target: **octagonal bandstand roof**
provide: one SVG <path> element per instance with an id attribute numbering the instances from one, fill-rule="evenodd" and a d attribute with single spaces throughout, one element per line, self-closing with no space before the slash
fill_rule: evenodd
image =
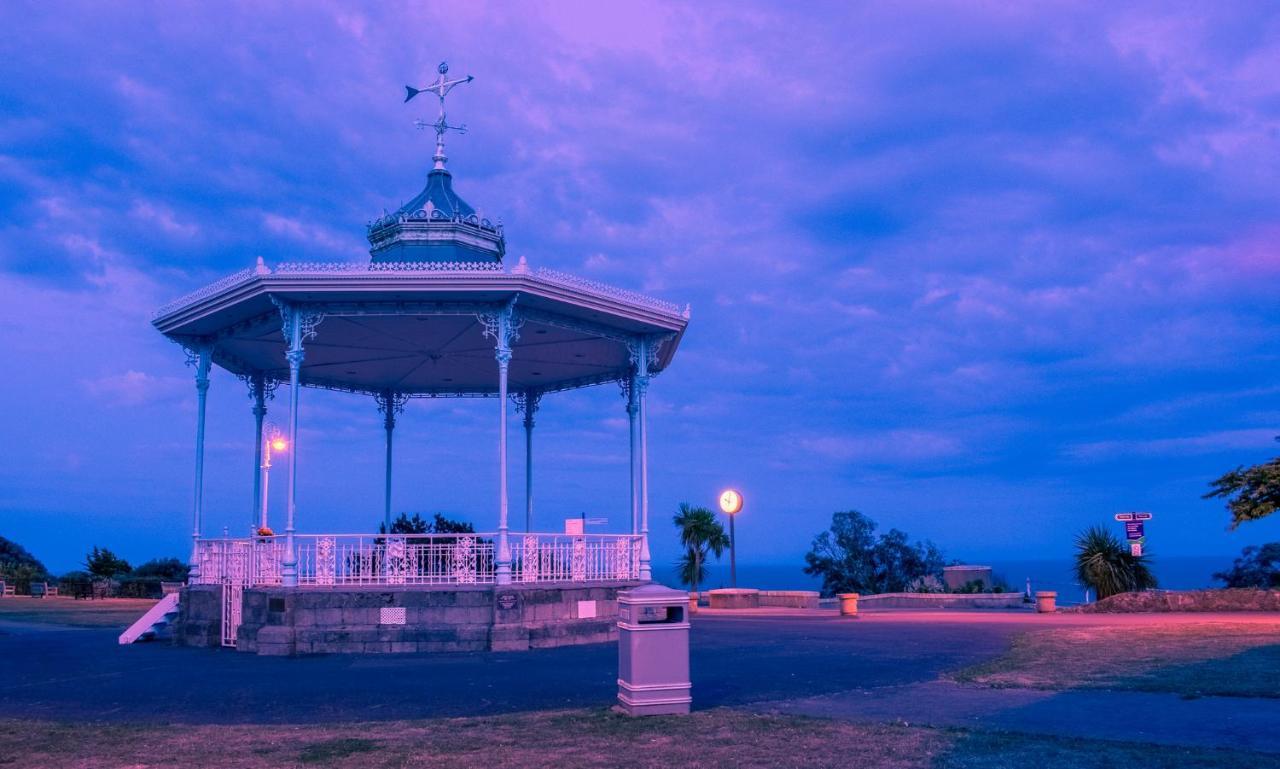
<path id="1" fill-rule="evenodd" d="M 550 270 L 531 270 L 524 261 L 509 270 L 494 262 L 459 264 L 434 262 L 405 265 L 392 263 L 282 264 L 271 270 L 262 263 L 205 287 L 158 310 L 152 322 L 165 336 L 189 346 L 200 341 L 214 341 L 213 362 L 235 374 L 287 381 L 286 343 L 277 302 L 323 315 L 314 337 L 307 340 L 300 376 L 303 385 L 374 394 L 392 392 L 423 396 L 493 395 L 497 392 L 493 340 L 486 337 L 483 314 L 512 306 L 520 325 L 508 374 L 511 392 L 563 390 L 626 378 L 633 369 L 631 342 L 642 337 L 650 342 L 650 372 L 660 371 L 670 364 L 688 321 L 688 310 L 661 300 Z"/>

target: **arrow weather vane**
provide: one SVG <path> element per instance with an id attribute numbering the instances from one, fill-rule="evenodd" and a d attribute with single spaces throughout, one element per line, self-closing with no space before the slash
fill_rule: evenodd
<path id="1" fill-rule="evenodd" d="M 418 119 L 415 123 L 419 129 L 423 129 L 429 125 L 433 126 L 437 135 L 436 150 L 433 159 L 435 169 L 443 170 L 447 159 L 444 153 L 444 133 L 449 130 L 466 133 L 466 125 L 452 126 L 447 123 L 445 112 L 445 97 L 455 86 L 471 82 L 474 78 L 469 75 L 463 78 L 447 79 L 448 67 L 447 62 L 442 62 L 438 67 L 439 78 L 433 83 L 421 89 L 406 85 L 406 103 L 421 93 L 432 93 L 438 96 L 440 105 L 439 117 L 433 125 Z"/>

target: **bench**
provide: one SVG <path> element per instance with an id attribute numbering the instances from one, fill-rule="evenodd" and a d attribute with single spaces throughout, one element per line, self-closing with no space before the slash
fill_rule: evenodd
<path id="1" fill-rule="evenodd" d="M 15 586 L 3 581 L 0 581 L 0 596 L 15 596 Z"/>
<path id="2" fill-rule="evenodd" d="M 49 587 L 47 582 L 32 582 L 30 585 L 30 596 L 33 598 L 44 598 L 48 593 Z"/>
<path id="3" fill-rule="evenodd" d="M 181 582 L 163 582 L 160 583 L 162 595 L 169 595 L 175 593 L 179 593 L 184 584 Z"/>

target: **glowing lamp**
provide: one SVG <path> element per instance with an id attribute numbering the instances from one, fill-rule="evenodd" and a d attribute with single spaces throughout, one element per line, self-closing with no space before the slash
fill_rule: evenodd
<path id="1" fill-rule="evenodd" d="M 723 491 L 719 498 L 720 509 L 726 514 L 731 515 L 740 512 L 743 506 L 743 498 L 740 492 L 732 489 Z"/>
<path id="2" fill-rule="evenodd" d="M 283 451 L 286 447 L 287 444 L 283 438 L 276 438 L 271 441 L 271 446 L 274 451 Z"/>

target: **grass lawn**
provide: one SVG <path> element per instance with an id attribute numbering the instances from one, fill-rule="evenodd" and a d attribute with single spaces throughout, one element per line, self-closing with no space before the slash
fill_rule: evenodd
<path id="1" fill-rule="evenodd" d="M 0 621 L 7 621 L 80 627 L 117 627 L 124 629 L 154 605 L 157 601 L 142 599 L 116 599 L 78 600 L 67 597 L 58 597 L 37 599 L 26 596 L 8 596 L 0 599 Z"/>
<path id="2" fill-rule="evenodd" d="M 1032 631 L 1016 639 L 1010 651 L 1000 658 L 959 671 L 954 676 L 959 682 L 992 686 L 1056 689 L 1085 687 L 1118 688 L 1174 693 L 1186 696 L 1212 695 L 1280 698 L 1280 620 L 1273 624 L 1216 623 L 1183 623 L 1171 625 L 1060 628 Z"/>
<path id="3" fill-rule="evenodd" d="M 0 720 L 0 766 L 37 766 L 45 769 L 115 767 L 337 767 L 474 767 L 481 769 L 548 767 L 575 769 L 583 767 L 805 767 L 809 769 L 856 766 L 862 769 L 1014 769 L 1018 767 L 1090 768 L 1140 766 L 1146 769 L 1222 769 L 1260 765 L 1275 757 L 1237 751 L 1189 749 L 886 725 L 878 726 L 784 716 L 764 716 L 717 708 L 687 717 L 633 719 L 604 710 L 544 712 L 499 717 L 316 726 L 132 726 Z"/>

